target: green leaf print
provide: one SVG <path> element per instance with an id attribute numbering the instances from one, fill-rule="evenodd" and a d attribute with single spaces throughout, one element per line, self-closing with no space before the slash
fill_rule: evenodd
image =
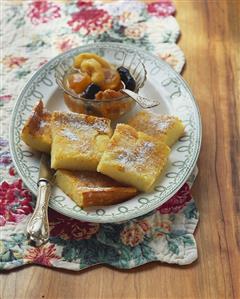
<path id="1" fill-rule="evenodd" d="M 17 29 L 24 25 L 25 24 L 25 20 L 24 17 L 23 17 L 16 19 L 15 24 L 15 25 Z"/>
<path id="2" fill-rule="evenodd" d="M 62 258 L 67 261 L 71 262 L 72 261 L 79 261 L 81 268 L 94 264 L 101 263 L 112 263 L 119 259 L 119 254 L 115 248 L 108 246 L 97 241 L 95 237 L 90 238 L 92 239 L 85 240 L 81 240 L 75 241 L 77 240 L 66 241 L 62 251 Z"/>
<path id="3" fill-rule="evenodd" d="M 17 260 L 22 259 L 24 247 L 24 245 L 27 245 L 26 237 L 25 234 L 13 234 L 9 237 L 11 237 L 11 240 L 5 241 L 0 242 L 0 262 L 11 262 Z"/>
<path id="4" fill-rule="evenodd" d="M 27 53 L 28 52 L 29 52 L 37 50 L 42 47 L 46 46 L 47 45 L 46 42 L 39 38 L 40 39 L 37 39 L 25 45 Z"/>
<path id="5" fill-rule="evenodd" d="M 62 252 L 62 256 L 65 260 L 70 262 L 74 260 L 75 260 L 77 255 L 76 250 L 75 248 L 71 248 L 70 246 L 65 246 L 67 247 L 64 247 Z"/>
<path id="6" fill-rule="evenodd" d="M 119 245 L 119 253 L 121 258 L 120 258 L 118 266 L 123 268 L 127 268 L 140 265 L 149 261 L 155 260 L 156 256 L 155 257 L 155 253 L 151 247 L 145 242 L 142 243 L 134 247 L 121 245 L 120 247 Z"/>
<path id="7" fill-rule="evenodd" d="M 101 227 L 100 231 L 97 234 L 97 240 L 101 242 L 102 243 L 113 246 L 118 246 L 118 243 L 121 243 L 120 238 L 120 234 L 124 226 L 119 224 L 120 225 L 108 224 L 102 224 Z"/>
<path id="8" fill-rule="evenodd" d="M 13 242 L 14 242 L 19 245 L 20 244 L 27 241 L 27 238 L 25 234 L 13 234 L 11 235 Z"/>
<path id="9" fill-rule="evenodd" d="M 154 260 L 155 258 L 155 253 L 151 247 L 149 246 L 148 245 L 145 241 L 144 243 L 140 245 L 142 256 L 145 260 Z"/>
<path id="10" fill-rule="evenodd" d="M 5 15 L 6 23 L 7 23 L 11 22 L 16 16 L 21 15 L 21 9 L 17 9 L 19 8 L 16 6 L 11 6 L 13 7 L 8 7 L 4 12 L 6 16 Z"/>
<path id="11" fill-rule="evenodd" d="M 4 12 L 6 15 L 6 23 L 11 23 L 15 25 L 15 29 L 17 29 L 21 27 L 26 23 L 23 9 L 20 8 L 22 7 L 14 6 L 10 6 L 9 8 L 4 11 Z"/>
<path id="12" fill-rule="evenodd" d="M 19 79 L 20 79 L 26 76 L 31 73 L 31 70 L 20 70 L 16 72 L 16 78 Z"/>
<path id="13" fill-rule="evenodd" d="M 184 236 L 182 236 L 182 239 L 185 246 L 190 245 L 190 246 L 194 246 L 195 244 L 195 243 L 192 236 L 188 235 Z"/>
<path id="14" fill-rule="evenodd" d="M 174 222 L 176 217 L 175 214 L 170 214 L 169 217 L 169 221 Z"/>
<path id="15" fill-rule="evenodd" d="M 177 255 L 179 254 L 179 250 L 178 243 L 174 240 L 170 240 L 172 239 L 166 241 L 168 241 L 168 247 L 171 252 Z"/>
<path id="16" fill-rule="evenodd" d="M 192 219 L 190 218 L 198 219 L 198 212 L 196 208 L 196 206 L 194 202 L 190 202 L 186 207 L 184 210 L 184 214 L 187 219 Z"/>

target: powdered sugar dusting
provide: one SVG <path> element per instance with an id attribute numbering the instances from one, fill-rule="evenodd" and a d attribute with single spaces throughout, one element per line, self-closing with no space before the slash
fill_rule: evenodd
<path id="1" fill-rule="evenodd" d="M 75 113 L 69 113 L 64 115 L 60 115 L 57 121 L 73 128 L 78 129 L 82 131 L 86 131 L 93 130 L 97 131 L 102 134 L 110 132 L 110 128 L 108 120 L 103 118 L 99 118 L 91 116 L 87 116 Z"/>
<path id="2" fill-rule="evenodd" d="M 152 114 L 149 120 L 150 125 L 151 125 L 157 130 L 164 133 L 165 132 L 171 127 L 174 121 L 174 117 L 166 115 L 162 115 L 161 117 L 154 116 Z"/>
<path id="3" fill-rule="evenodd" d="M 47 122 L 43 120 L 41 120 L 39 124 L 39 128 L 44 128 L 47 124 Z"/>
<path id="4" fill-rule="evenodd" d="M 109 131 L 109 128 L 107 124 L 106 123 L 106 122 L 100 120 L 96 122 L 91 126 L 94 128 L 94 129 L 100 132 L 105 132 L 105 133 Z"/>
<path id="5" fill-rule="evenodd" d="M 153 148 L 155 147 L 154 143 L 150 142 L 144 142 L 139 146 L 131 150 L 123 148 L 124 149 L 120 149 L 120 153 L 118 150 L 119 155 L 118 153 L 117 159 L 120 164 L 125 167 L 131 167 L 135 166 L 144 165 L 152 152 Z"/>
<path id="6" fill-rule="evenodd" d="M 165 131 L 171 126 L 171 122 L 169 121 L 165 121 L 163 122 L 159 122 L 157 125 L 157 129 L 161 131 Z"/>
<path id="7" fill-rule="evenodd" d="M 68 129 L 64 128 L 66 129 L 61 130 L 61 134 L 65 137 L 66 137 L 72 141 L 77 141 L 80 139 L 76 136 L 78 135 L 76 135 Z"/>

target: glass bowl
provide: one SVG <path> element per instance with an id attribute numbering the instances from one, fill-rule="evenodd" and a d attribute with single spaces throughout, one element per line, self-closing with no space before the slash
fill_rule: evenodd
<path id="1" fill-rule="evenodd" d="M 65 103 L 72 112 L 87 114 L 104 117 L 114 120 L 118 119 L 121 116 L 128 112 L 134 107 L 136 102 L 133 99 L 126 95 L 117 98 L 109 99 L 103 99 L 99 100 L 95 99 L 87 99 L 76 93 L 72 90 L 67 88 L 65 82 L 66 76 L 73 67 L 73 63 L 74 55 L 64 59 L 56 66 L 55 73 L 56 81 L 59 87 L 63 90 Z M 89 45 L 89 48 L 84 47 L 84 51 L 79 48 L 78 54 L 85 52 L 91 52 L 97 54 L 106 59 L 109 63 L 113 64 L 116 68 L 123 66 L 128 69 L 136 82 L 136 86 L 134 92 L 138 93 L 139 89 L 144 85 L 146 78 L 146 70 L 138 54 L 133 50 L 124 45 L 121 47 L 114 45 L 114 42 L 110 47 L 109 43 L 106 45 Z"/>

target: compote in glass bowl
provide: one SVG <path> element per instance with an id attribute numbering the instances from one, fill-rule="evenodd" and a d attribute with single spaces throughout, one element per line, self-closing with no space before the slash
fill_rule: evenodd
<path id="1" fill-rule="evenodd" d="M 79 53 L 79 55 L 66 58 L 57 65 L 55 75 L 57 83 L 64 93 L 64 100 L 69 109 L 74 112 L 87 114 L 105 117 L 113 120 L 117 119 L 129 111 L 135 106 L 135 102 L 132 98 L 125 94 L 121 93 L 121 88 L 126 87 L 138 94 L 139 89 L 143 86 L 146 79 L 146 70 L 139 56 L 135 51 L 130 51 L 129 49 L 112 47 L 108 45 L 94 46 L 89 47 L 85 53 Z M 105 77 L 108 81 L 104 81 Z M 104 73 L 104 78 L 101 77 Z M 109 78 L 114 80 L 109 80 Z"/>

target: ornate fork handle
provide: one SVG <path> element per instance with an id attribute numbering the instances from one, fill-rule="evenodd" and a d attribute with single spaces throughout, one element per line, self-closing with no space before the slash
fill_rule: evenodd
<path id="1" fill-rule="evenodd" d="M 34 242 L 36 246 L 40 246 L 48 241 L 49 237 L 49 233 L 48 212 L 48 204 L 50 196 L 51 191 L 51 187 L 50 183 L 46 180 L 44 179 L 40 179 L 38 183 L 38 190 L 36 206 L 33 214 L 27 226 L 27 233 L 30 240 Z"/>

